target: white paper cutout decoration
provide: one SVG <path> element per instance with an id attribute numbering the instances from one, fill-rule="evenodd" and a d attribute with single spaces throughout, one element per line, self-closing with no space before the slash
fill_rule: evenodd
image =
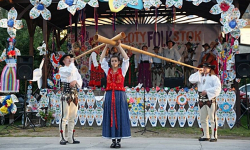
<path id="1" fill-rule="evenodd" d="M 192 127 L 195 120 L 197 116 L 197 109 L 196 111 L 197 106 L 196 108 L 193 106 L 192 106 L 188 108 L 187 112 L 187 116 L 186 116 L 189 128 L 190 127 Z"/>
<path id="2" fill-rule="evenodd" d="M 1 19 L 0 22 L 0 27 L 5 28 L 7 28 L 7 31 L 10 36 L 10 37 L 15 38 L 16 34 L 16 29 L 20 29 L 24 27 L 23 26 L 22 20 L 16 20 L 18 15 L 16 9 L 13 7 L 9 10 L 8 15 L 8 19 Z"/>
<path id="3" fill-rule="evenodd" d="M 131 123 L 132 128 L 133 127 L 137 127 L 138 123 L 138 105 L 134 103 L 133 102 L 132 107 L 129 111 L 129 115 Z"/>
<path id="4" fill-rule="evenodd" d="M 46 50 L 46 43 L 44 43 L 44 40 L 42 46 L 37 47 L 37 50 L 40 52 L 39 55 L 46 55 L 47 51 Z"/>
<path id="5" fill-rule="evenodd" d="M 222 14 L 227 14 L 227 13 L 232 11 L 234 7 L 233 3 L 232 5 L 233 0 L 216 0 L 218 4 L 214 5 L 210 10 L 210 13 L 216 15 L 221 13 Z"/>
<path id="6" fill-rule="evenodd" d="M 206 3 L 212 1 L 210 0 L 185 0 L 188 1 L 192 1 L 193 3 L 193 5 L 198 6 L 203 2 L 205 2 Z"/>
<path id="7" fill-rule="evenodd" d="M 101 126 L 103 119 L 103 108 L 102 107 L 104 98 L 103 100 L 103 96 L 95 96 L 96 102 L 96 106 L 97 106 L 95 110 L 95 114 L 94 112 L 95 116 L 96 124 L 99 126 Z"/>
<path id="8" fill-rule="evenodd" d="M 171 106 L 168 110 L 168 119 L 171 127 L 174 127 L 176 123 L 177 119 L 177 114 L 176 110 L 172 107 Z"/>
<path id="9" fill-rule="evenodd" d="M 159 6 L 163 3 L 159 0 L 143 0 L 144 2 L 144 7 L 146 11 L 150 9 L 150 7 L 155 6 L 153 7 L 159 8 Z"/>
<path id="10" fill-rule="evenodd" d="M 231 35 L 237 39 L 239 38 L 238 33 L 240 33 L 239 29 L 245 27 L 247 25 L 247 21 L 243 19 L 239 19 L 240 17 L 240 10 L 239 12 L 238 8 L 234 8 L 234 9 L 226 14 L 221 15 L 221 17 L 220 21 L 223 26 L 223 30 L 226 35 L 227 33 L 231 32 Z M 233 31 L 235 32 L 232 32 Z"/>
<path id="11" fill-rule="evenodd" d="M 168 102 L 170 107 L 175 107 L 177 98 L 177 94 L 174 89 L 170 89 L 169 93 L 168 94 Z"/>
<path id="12" fill-rule="evenodd" d="M 174 6 L 173 5 L 177 8 L 181 9 L 183 4 L 183 0 L 166 0 L 166 3 L 165 4 L 167 8 Z"/>
<path id="13" fill-rule="evenodd" d="M 85 108 L 85 104 L 81 103 L 80 105 L 79 103 L 78 117 L 81 125 L 85 125 L 87 117 L 87 109 Z"/>
<path id="14" fill-rule="evenodd" d="M 186 111 L 184 107 L 182 106 L 184 105 L 180 105 L 180 106 L 178 110 L 178 119 L 179 125 L 180 127 L 184 127 L 184 126 L 186 122 Z"/>
<path id="15" fill-rule="evenodd" d="M 164 110 L 164 107 L 160 106 L 158 110 L 158 118 L 159 122 L 162 127 L 165 127 L 167 119 L 168 114 L 165 108 Z"/>
<path id="16" fill-rule="evenodd" d="M 163 90 L 165 89 L 161 89 L 158 93 L 158 103 L 160 108 L 163 107 L 161 108 L 166 110 L 166 108 L 168 100 L 168 94 Z"/>
<path id="17" fill-rule="evenodd" d="M 49 100 L 47 96 L 47 89 L 45 88 L 46 89 L 41 89 L 40 92 L 41 97 L 39 102 L 38 105 L 39 108 L 46 107 L 48 107 L 49 103 Z"/>
<path id="18" fill-rule="evenodd" d="M 49 10 L 46 8 L 49 7 L 51 5 L 52 1 L 53 0 L 30 0 L 30 2 L 34 7 L 30 10 L 29 15 L 31 19 L 35 19 L 40 16 L 40 14 L 42 15 L 43 19 L 48 20 L 52 19 L 51 18 L 51 14 Z"/>

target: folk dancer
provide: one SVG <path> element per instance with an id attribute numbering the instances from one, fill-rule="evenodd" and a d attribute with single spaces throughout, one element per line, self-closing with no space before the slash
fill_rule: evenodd
<path id="1" fill-rule="evenodd" d="M 201 52 L 200 58 L 198 64 L 201 64 L 202 60 L 205 55 L 206 54 L 207 54 L 209 48 L 210 50 L 210 47 L 208 43 L 206 43 L 203 45 L 202 46 L 204 49 L 205 50 Z"/>
<path id="2" fill-rule="evenodd" d="M 217 129 L 216 104 L 216 97 L 220 95 L 221 89 L 221 83 L 218 77 L 216 76 L 214 71 L 215 67 L 214 65 L 210 65 L 209 63 L 204 63 L 202 68 L 200 68 L 200 70 L 193 74 L 189 77 L 189 81 L 193 84 L 197 84 L 199 95 L 198 109 L 199 109 L 201 124 L 201 129 L 204 135 L 197 140 L 202 141 L 206 141 L 210 140 L 210 142 L 216 142 L 217 140 Z M 211 125 L 211 136 L 209 135 L 209 131 L 208 118 L 209 118 Z"/>
<path id="3" fill-rule="evenodd" d="M 116 55 L 112 56 L 111 59 L 111 67 L 109 67 L 108 63 L 105 58 L 106 48 L 107 50 L 107 44 L 103 51 L 100 59 L 101 63 L 101 66 L 107 76 L 107 85 L 105 98 L 104 105 L 103 122 L 102 129 L 103 127 L 102 133 L 102 137 L 112 139 L 112 143 L 109 148 L 120 148 L 121 146 L 121 138 L 127 138 L 131 137 L 130 125 L 128 109 L 127 98 L 125 91 L 124 84 L 124 79 L 129 66 L 129 58 L 126 53 L 119 44 L 116 48 L 118 48 L 120 51 L 123 57 L 124 57 L 123 62 L 119 68 L 119 63 L 121 62 L 118 56 Z M 120 43 L 120 39 L 118 42 Z"/>
<path id="4" fill-rule="evenodd" d="M 152 86 L 155 87 L 157 86 L 160 87 L 162 86 L 162 75 L 163 71 L 162 66 L 162 60 L 158 58 L 154 57 L 151 59 L 153 60 L 152 69 Z M 163 55 L 160 53 L 159 52 L 159 47 L 157 46 L 155 46 L 153 50 L 154 50 L 154 51 L 153 55 L 154 54 L 161 56 Z"/>
<path id="5" fill-rule="evenodd" d="M 104 76 L 104 73 L 102 69 L 101 70 L 101 65 L 99 63 L 100 56 L 99 53 L 100 49 L 93 51 L 90 56 L 89 58 L 89 62 L 90 76 L 89 86 L 96 87 L 94 86 L 99 87 L 101 86 L 101 80 Z M 93 43 L 92 48 L 96 47 L 95 43 L 94 45 Z"/>
<path id="6" fill-rule="evenodd" d="M 150 88 L 152 87 L 151 74 L 151 69 L 153 61 L 151 56 L 146 55 L 142 54 L 139 55 L 138 67 L 139 71 L 138 76 L 138 83 L 142 83 L 145 88 L 147 87 Z M 148 51 L 148 48 L 145 44 L 143 47 L 142 45 L 142 50 L 144 51 Z"/>
<path id="7" fill-rule="evenodd" d="M 163 48 L 163 57 L 165 57 L 176 61 L 180 61 L 181 60 L 181 56 L 177 50 L 172 47 L 175 45 L 175 42 L 171 40 L 170 40 L 165 44 L 167 44 L 167 48 Z M 165 74 L 164 76 L 165 78 L 172 77 L 176 77 L 176 64 L 170 63 L 165 61 L 163 64 L 164 64 L 165 71 L 164 69 Z"/>
<path id="8" fill-rule="evenodd" d="M 66 145 L 66 143 L 77 144 L 81 142 L 74 139 L 74 134 L 75 130 L 74 130 L 76 115 L 77 117 L 78 103 L 77 88 L 81 88 L 82 86 L 82 81 L 81 76 L 78 71 L 74 63 L 73 55 L 69 54 L 65 54 L 59 61 L 59 63 L 63 66 L 59 68 L 59 74 L 61 78 L 61 89 L 62 93 L 61 100 L 61 115 L 62 117 L 59 126 L 60 135 L 61 139 L 60 144 L 62 145 Z M 65 133 L 65 129 L 66 123 L 68 120 L 68 137 L 66 142 Z"/>

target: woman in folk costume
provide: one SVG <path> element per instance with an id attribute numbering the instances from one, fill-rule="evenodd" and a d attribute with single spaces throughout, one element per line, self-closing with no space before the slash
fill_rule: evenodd
<path id="1" fill-rule="evenodd" d="M 60 135 L 61 139 L 60 144 L 62 145 L 66 145 L 66 143 L 77 144 L 81 142 L 74 139 L 74 135 L 75 129 L 74 131 L 75 122 L 74 120 L 76 119 L 78 108 L 78 100 L 77 87 L 78 89 L 82 87 L 82 81 L 81 76 L 78 71 L 74 63 L 73 55 L 69 54 L 65 54 L 65 55 L 61 57 L 60 61 L 59 62 L 63 66 L 59 68 L 59 74 L 61 78 L 61 89 L 62 93 L 61 100 L 61 120 L 59 126 Z M 65 135 L 65 129 L 66 123 L 68 120 L 68 138 L 66 142 Z"/>
<path id="2" fill-rule="evenodd" d="M 150 88 L 152 87 L 151 74 L 151 66 L 153 62 L 152 57 L 147 55 L 141 54 L 139 56 L 139 63 L 138 67 L 139 71 L 138 78 L 138 83 L 142 83 L 145 88 L 147 87 Z M 143 47 L 142 45 L 142 50 L 147 51 L 148 51 L 148 48 L 145 44 Z"/>
<path id="3" fill-rule="evenodd" d="M 7 62 L 6 63 L 6 65 L 3 69 L 1 75 L 1 79 L 0 92 L 6 93 L 15 92 L 19 92 L 19 80 L 17 80 L 16 75 L 16 58 L 21 55 L 20 50 L 19 50 L 16 48 L 15 47 L 16 40 L 13 38 L 8 38 L 7 41 L 8 42 L 7 47 L 3 52 L 0 58 L 0 62 L 3 61 Z"/>
<path id="4" fill-rule="evenodd" d="M 214 65 L 210 65 L 209 63 L 204 63 L 202 68 L 200 68 L 200 70 L 193 74 L 189 77 L 189 81 L 193 84 L 197 84 L 198 88 L 199 96 L 199 101 L 198 101 L 201 124 L 201 128 L 203 133 L 203 136 L 199 138 L 199 141 L 206 141 L 210 140 L 210 142 L 216 142 L 217 140 L 217 128 L 216 105 L 217 107 L 216 101 L 216 97 L 220 95 L 221 89 L 221 83 L 218 77 L 216 76 L 214 71 L 215 67 Z M 210 119 L 211 127 L 211 136 L 210 138 L 209 131 L 208 118 Z"/>
<path id="5" fill-rule="evenodd" d="M 133 54 L 131 50 L 127 50 L 127 54 L 129 58 L 129 68 L 127 73 L 125 77 L 125 86 L 131 87 L 135 87 L 137 84 L 137 78 L 136 74 L 137 70 L 137 59 L 135 54 Z"/>
<path id="6" fill-rule="evenodd" d="M 127 98 L 125 91 L 124 84 L 124 79 L 129 66 L 129 58 L 125 52 L 120 45 L 120 41 L 119 39 L 119 44 L 117 47 L 120 51 L 123 57 L 124 57 L 123 62 L 120 69 L 119 65 L 120 61 L 118 56 L 114 55 L 110 58 L 111 63 L 111 67 L 109 67 L 108 63 L 105 58 L 105 54 L 107 49 L 107 44 L 103 51 L 100 59 L 101 63 L 101 66 L 107 76 L 107 83 L 105 99 L 104 103 L 103 124 L 102 136 L 106 138 L 112 139 L 112 143 L 109 148 L 120 148 L 121 146 L 120 141 L 121 143 L 121 138 L 127 138 L 131 137 L 130 125 L 128 109 Z"/>
<path id="7" fill-rule="evenodd" d="M 100 87 L 101 85 L 101 79 L 103 78 L 104 74 L 103 70 L 101 69 L 101 65 L 97 62 L 99 62 L 99 49 L 91 53 L 90 58 L 89 56 L 89 61 L 90 77 L 89 86 L 93 86 L 93 87 L 95 86 Z M 92 48 L 96 47 L 96 44 L 94 44 L 93 43 Z"/>

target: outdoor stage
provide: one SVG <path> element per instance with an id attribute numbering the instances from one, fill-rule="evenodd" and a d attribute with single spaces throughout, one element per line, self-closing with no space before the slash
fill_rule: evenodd
<path id="1" fill-rule="evenodd" d="M 248 150 L 250 146 L 249 140 L 244 140 L 222 139 L 218 139 L 218 142 L 213 143 L 209 142 L 200 142 L 196 139 L 188 138 L 187 139 L 181 138 L 147 138 L 139 137 L 137 138 L 133 138 L 122 140 L 121 144 L 123 150 L 159 150 L 167 149 L 182 150 L 208 150 L 212 149 L 217 150 L 236 150 L 234 149 L 243 150 Z M 1 139 L 0 145 L 1 149 L 10 150 L 14 149 L 31 150 L 29 149 L 36 150 L 36 149 L 43 150 L 48 150 L 61 149 L 59 150 L 68 149 L 95 150 L 99 150 L 110 149 L 109 146 L 111 141 L 109 139 L 105 139 L 100 137 L 77 137 L 77 140 L 80 140 L 81 144 L 68 144 L 64 146 L 59 144 L 59 137 L 5 137 Z"/>

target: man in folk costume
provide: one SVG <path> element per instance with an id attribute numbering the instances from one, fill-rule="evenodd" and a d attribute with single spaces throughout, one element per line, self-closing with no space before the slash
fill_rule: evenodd
<path id="1" fill-rule="evenodd" d="M 92 52 L 89 58 L 89 62 L 90 76 L 89 86 L 93 86 L 93 87 L 95 86 L 100 87 L 101 85 L 101 79 L 103 78 L 104 74 L 103 70 L 102 69 L 100 64 L 98 63 L 99 61 L 100 56 L 99 55 L 99 49 L 97 50 Z M 93 43 L 92 48 L 96 47 L 96 44 L 94 44 Z"/>
<path id="2" fill-rule="evenodd" d="M 201 125 L 201 129 L 203 133 L 203 136 L 199 138 L 199 141 L 206 141 L 210 140 L 210 142 L 216 142 L 217 140 L 217 125 L 216 108 L 217 104 L 216 103 L 216 97 L 220 95 L 221 89 L 221 83 L 218 77 L 216 76 L 214 71 L 215 67 L 214 65 L 210 65 L 209 63 L 204 63 L 202 68 L 200 68 L 200 70 L 193 74 L 189 77 L 189 81 L 193 84 L 197 84 L 198 88 L 199 96 L 199 100 L 198 105 L 200 115 Z M 211 138 L 209 135 L 209 131 L 208 118 L 210 119 L 211 127 Z"/>
<path id="3" fill-rule="evenodd" d="M 189 65 L 193 66 L 193 61 L 195 60 L 193 60 L 195 53 L 193 48 L 192 47 L 192 43 L 188 42 L 185 45 L 186 47 L 182 54 L 182 55 L 184 59 L 184 63 Z M 188 80 L 189 76 L 190 76 L 193 69 L 188 67 L 184 67 L 184 78 L 185 86 L 191 87 L 190 86 L 190 84 Z"/>
<path id="4" fill-rule="evenodd" d="M 151 70 L 153 61 L 151 56 L 149 56 L 144 54 L 140 54 L 139 56 L 138 67 L 139 72 L 138 73 L 138 83 L 142 83 L 145 88 L 147 87 L 150 88 L 152 87 Z M 142 45 L 142 50 L 144 51 L 148 51 L 148 48 L 145 44 L 143 47 Z"/>
<path id="5" fill-rule="evenodd" d="M 167 44 L 167 48 L 163 48 L 163 57 L 165 57 L 176 61 L 180 61 L 181 60 L 181 56 L 177 50 L 172 47 L 175 45 L 175 44 L 176 43 L 171 40 L 170 40 L 165 44 Z M 165 61 L 164 63 L 165 69 L 165 77 L 175 77 L 175 73 L 176 69 L 175 65 L 177 64 L 173 64 Z"/>
<path id="6" fill-rule="evenodd" d="M 203 45 L 202 46 L 204 49 L 205 50 L 201 52 L 201 54 L 198 64 L 201 64 L 203 59 L 203 58 L 208 51 L 209 48 L 210 50 L 210 47 L 208 43 L 206 43 Z"/>
<path id="7" fill-rule="evenodd" d="M 152 83 L 153 87 L 160 86 L 158 87 L 162 86 L 162 81 L 161 83 L 163 69 L 162 68 L 162 60 L 158 58 L 154 57 L 151 59 L 153 59 L 152 70 Z M 154 50 L 154 53 L 152 53 L 157 55 L 162 56 L 161 52 L 160 54 L 159 51 L 159 47 L 157 46 L 155 46 L 153 50 Z"/>
<path id="8" fill-rule="evenodd" d="M 81 142 L 74 139 L 74 131 L 75 121 L 74 121 L 77 115 L 78 107 L 78 103 L 77 88 L 81 88 L 82 86 L 82 81 L 81 76 L 78 71 L 74 63 L 74 60 L 73 55 L 69 54 L 64 54 L 66 55 L 62 56 L 59 62 L 62 66 L 59 70 L 59 74 L 61 78 L 61 89 L 62 93 L 61 100 L 61 115 L 62 117 L 59 126 L 60 135 L 61 139 L 60 144 L 62 145 L 66 145 L 66 143 L 77 144 Z M 68 121 L 68 138 L 66 142 L 65 135 L 65 131 L 66 121 Z"/>

